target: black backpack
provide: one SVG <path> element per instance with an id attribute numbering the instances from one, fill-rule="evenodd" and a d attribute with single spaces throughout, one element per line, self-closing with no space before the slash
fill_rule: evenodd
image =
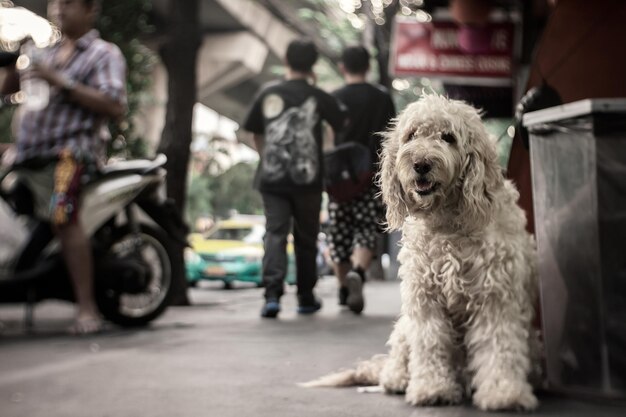
<path id="1" fill-rule="evenodd" d="M 359 143 L 353 142 L 349 142 L 337 145 L 334 149 L 324 152 L 324 183 L 325 189 L 333 201 L 342 202 L 350 201 L 364 192 L 372 185 L 374 174 L 374 170 L 371 152 L 369 148 Z"/>

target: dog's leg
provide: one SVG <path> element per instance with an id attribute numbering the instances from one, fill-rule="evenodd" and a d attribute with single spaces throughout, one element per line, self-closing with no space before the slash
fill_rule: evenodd
<path id="1" fill-rule="evenodd" d="M 410 325 L 410 321 L 407 316 L 401 315 L 395 325 L 387 343 L 389 347 L 389 355 L 380 375 L 380 384 L 388 394 L 400 394 L 405 392 L 408 382 L 409 376 L 408 372 L 409 348 L 406 338 L 406 334 L 411 332 Z"/>
<path id="2" fill-rule="evenodd" d="M 493 410 L 514 409 L 531 410 L 537 407 L 537 400 L 527 379 L 531 367 L 529 354 L 528 333 L 530 329 L 530 313 L 524 313 L 525 309 L 511 300 L 504 301 L 491 297 L 471 322 L 465 341 L 469 351 L 469 367 L 474 372 L 472 383 L 474 390 L 473 400 L 476 406 L 484 410 Z"/>
<path id="3" fill-rule="evenodd" d="M 414 305 L 410 312 L 411 330 L 406 336 L 410 351 L 408 366 L 410 375 L 405 397 L 406 401 L 413 405 L 450 404 L 459 403 L 462 399 L 462 388 L 458 381 L 452 362 L 455 350 L 454 341 L 454 332 L 449 318 L 441 306 L 434 300 L 422 300 L 419 305 Z"/>

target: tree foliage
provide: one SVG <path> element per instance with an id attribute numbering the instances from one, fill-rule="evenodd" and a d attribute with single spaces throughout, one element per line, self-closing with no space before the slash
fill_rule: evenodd
<path id="1" fill-rule="evenodd" d="M 127 83 L 128 105 L 128 116 L 123 122 L 111 125 L 112 136 L 116 139 L 112 142 L 110 153 L 115 154 L 122 154 L 128 157 L 144 157 L 147 151 L 145 140 L 135 126 L 135 116 L 141 107 L 150 100 L 149 90 L 152 82 L 152 73 L 157 61 L 157 56 L 141 43 L 140 39 L 153 32 L 155 28 L 149 24 L 149 16 L 152 6 L 152 0 L 127 0 L 123 1 L 103 1 L 101 14 L 97 26 L 103 38 L 117 45 L 121 50 L 126 60 L 128 71 Z"/>
<path id="2" fill-rule="evenodd" d="M 212 203 L 213 197 L 211 186 L 214 181 L 212 176 L 204 174 L 199 174 L 191 177 L 187 191 L 187 200 L 185 209 L 186 219 L 188 223 L 193 225 L 198 218 L 207 216 L 212 217 L 214 212 Z"/>
<path id="3" fill-rule="evenodd" d="M 361 42 L 361 30 L 355 27 L 348 19 L 342 18 L 343 19 L 332 18 L 325 10 L 329 8 L 337 8 L 337 0 L 308 0 L 309 7 L 300 8 L 298 15 L 302 20 L 314 22 L 319 29 L 319 34 L 326 40 L 329 47 L 339 54 L 346 45 Z"/>
<path id="4" fill-rule="evenodd" d="M 391 80 L 388 74 L 389 46 L 391 35 L 391 23 L 400 3 L 396 0 L 383 0 L 379 2 L 380 9 L 372 2 L 366 0 L 354 1 L 353 11 L 345 11 L 339 0 L 306 0 L 307 6 L 300 9 L 299 16 L 305 21 L 314 22 L 319 29 L 319 33 L 331 49 L 335 50 L 339 54 L 348 45 L 359 43 L 365 45 L 373 55 L 371 68 L 373 74 L 380 84 L 389 87 Z M 326 70 L 322 75 L 327 75 Z"/>
<path id="5" fill-rule="evenodd" d="M 262 200 L 259 192 L 252 187 L 253 180 L 257 164 L 240 162 L 218 175 L 202 172 L 192 176 L 189 182 L 187 195 L 186 218 L 191 224 L 198 218 L 207 216 L 224 218 L 229 216 L 232 210 L 245 214 L 263 214 Z"/>
<path id="6" fill-rule="evenodd" d="M 212 185 L 212 203 L 213 213 L 220 217 L 227 217 L 229 213 L 233 209 L 240 213 L 249 214 L 263 214 L 262 198 L 259 192 L 252 188 L 252 182 L 256 169 L 256 164 L 244 163 L 242 162 L 235 165 L 216 178 Z"/>

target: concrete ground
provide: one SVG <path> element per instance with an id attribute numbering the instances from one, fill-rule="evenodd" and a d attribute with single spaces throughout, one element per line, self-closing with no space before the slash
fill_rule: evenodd
<path id="1" fill-rule="evenodd" d="M 331 389 L 306 389 L 296 386 L 297 382 L 309 380 L 385 350 L 384 344 L 399 308 L 398 282 L 371 282 L 366 287 L 367 306 L 364 315 L 358 316 L 340 310 L 336 303 L 336 288 L 333 278 L 324 278 L 317 287 L 325 303 L 321 313 L 307 318 L 295 314 L 295 299 L 293 287 L 283 299 L 283 311 L 278 320 L 263 320 L 259 318 L 262 290 L 240 284 L 233 290 L 222 290 L 219 283 L 208 283 L 190 292 L 195 306 L 171 308 L 149 328 L 133 331 L 112 329 L 101 335 L 77 338 L 65 335 L 64 330 L 71 322 L 71 305 L 57 302 L 46 302 L 36 309 L 36 325 L 34 333 L 26 334 L 22 325 L 22 308 L 18 306 L 0 306 L 0 319 L 5 325 L 0 340 L 0 417 L 105 417 L 158 417 L 185 416 L 230 417 L 330 416 L 457 417 L 515 415 L 515 413 L 481 413 L 470 406 L 416 408 L 405 404 L 401 397 L 372 393 L 361 393 L 355 388 Z M 626 416 L 625 406 L 582 401 L 544 394 L 540 396 L 541 404 L 536 416 Z"/>

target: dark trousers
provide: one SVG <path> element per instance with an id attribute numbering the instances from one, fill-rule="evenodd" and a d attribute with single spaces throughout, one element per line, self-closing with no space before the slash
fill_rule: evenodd
<path id="1" fill-rule="evenodd" d="M 266 219 L 266 233 L 264 239 L 263 280 L 265 287 L 265 298 L 280 298 L 284 291 L 284 281 L 287 271 L 287 242 L 293 221 L 294 250 L 295 254 L 298 295 L 299 301 L 303 303 L 311 303 L 313 298 L 313 289 L 317 280 L 317 267 L 316 263 L 317 247 L 317 238 L 319 230 L 319 217 L 322 197 L 320 192 L 313 192 L 301 193 L 295 192 L 291 194 L 284 194 L 262 193 L 264 207 Z"/>

